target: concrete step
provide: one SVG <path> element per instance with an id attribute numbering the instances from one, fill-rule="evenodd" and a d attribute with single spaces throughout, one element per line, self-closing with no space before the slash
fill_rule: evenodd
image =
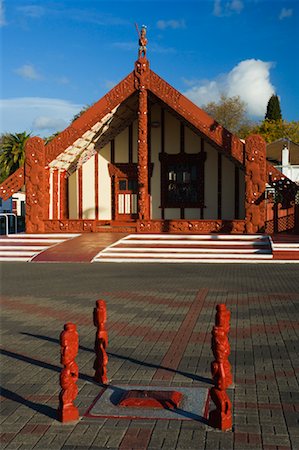
<path id="1" fill-rule="evenodd" d="M 182 235 L 150 234 L 146 235 L 142 234 L 138 235 L 134 234 L 125 237 L 100 252 L 93 260 L 93 262 L 192 262 L 214 261 L 219 262 L 232 261 L 236 262 L 241 260 L 245 261 L 268 260 L 273 258 L 270 238 L 264 235 L 245 236 L 241 235 Z"/>
<path id="2" fill-rule="evenodd" d="M 63 242 L 68 239 L 72 239 L 80 234 L 20 234 L 14 235 L 2 236 L 0 239 L 0 261 L 4 262 L 7 261 L 18 261 L 29 262 L 36 256 L 50 247 Z"/>

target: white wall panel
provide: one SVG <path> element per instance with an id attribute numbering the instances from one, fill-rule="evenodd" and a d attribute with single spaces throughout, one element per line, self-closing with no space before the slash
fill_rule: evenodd
<path id="1" fill-rule="evenodd" d="M 103 148 L 99 151 L 98 166 L 98 178 L 99 200 L 99 220 L 111 220 L 111 180 L 108 169 L 108 165 L 110 161 L 110 143 Z"/>
<path id="2" fill-rule="evenodd" d="M 222 156 L 222 220 L 233 220 L 235 213 L 235 167 L 234 163 L 224 156 Z"/>
<path id="3" fill-rule="evenodd" d="M 68 191 L 69 211 L 69 218 L 72 219 L 78 219 L 78 173 L 76 170 L 73 174 L 68 177 Z"/>
<path id="4" fill-rule="evenodd" d="M 217 208 L 218 194 L 218 152 L 209 144 L 205 142 L 206 159 L 205 166 L 205 198 L 204 219 L 206 220 L 213 219 L 217 219 L 218 207 Z"/>
<path id="5" fill-rule="evenodd" d="M 82 219 L 95 219 L 95 158 L 93 155 L 87 162 L 83 164 L 82 169 Z"/>

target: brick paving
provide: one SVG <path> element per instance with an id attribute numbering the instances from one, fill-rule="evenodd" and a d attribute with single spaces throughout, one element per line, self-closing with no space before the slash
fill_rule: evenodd
<path id="1" fill-rule="evenodd" d="M 298 331 L 299 270 L 296 264 L 258 265 L 198 265 L 79 264 L 39 264 L 5 263 L 1 266 L 1 449 L 165 449 L 240 450 L 253 449 L 276 450 L 299 449 Z M 100 386 L 93 382 L 93 350 L 95 331 L 92 321 L 92 313 L 95 301 L 100 298 L 105 299 L 108 307 L 109 355 L 108 376 L 113 384 L 209 387 L 212 355 L 210 348 L 210 335 L 217 303 L 225 302 L 232 313 L 230 340 L 232 352 L 230 358 L 233 367 L 235 384 L 229 391 L 234 413 L 233 430 L 225 433 L 215 430 L 196 420 L 151 420 L 98 418 L 92 419 L 84 415 L 100 391 Z M 77 360 L 80 369 L 79 394 L 76 401 L 81 417 L 80 422 L 64 425 L 55 420 L 58 402 L 60 362 L 59 335 L 66 321 L 73 321 L 77 324 L 80 337 L 80 348 Z"/>

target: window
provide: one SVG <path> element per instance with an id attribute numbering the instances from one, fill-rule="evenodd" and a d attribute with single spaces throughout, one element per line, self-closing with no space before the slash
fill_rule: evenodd
<path id="1" fill-rule="evenodd" d="M 204 152 L 196 154 L 177 154 L 179 155 L 160 154 L 161 168 L 161 208 L 182 208 L 203 207 L 203 163 L 205 158 L 205 154 Z"/>

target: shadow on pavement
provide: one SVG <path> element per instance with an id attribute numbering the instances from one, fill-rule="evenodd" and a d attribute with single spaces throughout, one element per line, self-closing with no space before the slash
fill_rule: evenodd
<path id="1" fill-rule="evenodd" d="M 137 359 L 115 353 L 109 352 L 108 350 L 107 355 L 111 357 L 120 359 L 131 362 L 131 363 L 151 368 L 162 369 L 169 372 L 177 374 L 182 375 L 195 381 L 203 382 L 209 384 L 214 385 L 211 379 L 197 375 L 163 366 L 152 363 L 141 361 Z M 22 332 L 21 334 L 54 343 L 59 345 L 59 339 L 57 339 L 46 336 Z M 79 348 L 84 351 L 94 353 L 94 350 L 84 346 L 80 345 L 79 344 Z"/>

